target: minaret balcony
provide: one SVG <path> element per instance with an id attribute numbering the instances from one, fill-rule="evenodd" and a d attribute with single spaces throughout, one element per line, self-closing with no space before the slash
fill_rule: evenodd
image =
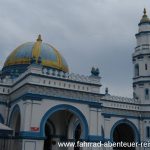
<path id="1" fill-rule="evenodd" d="M 150 82 L 150 75 L 148 76 L 138 76 L 133 78 L 133 83 L 146 82 Z"/>
<path id="2" fill-rule="evenodd" d="M 148 44 L 143 44 L 143 45 L 135 47 L 135 52 L 133 53 L 133 57 L 138 55 L 145 54 L 150 54 L 150 45 Z"/>
<path id="3" fill-rule="evenodd" d="M 137 46 L 135 49 L 135 51 L 140 51 L 143 50 L 141 51 L 145 50 L 149 50 L 150 48 L 150 44 L 144 44 L 140 46 Z"/>

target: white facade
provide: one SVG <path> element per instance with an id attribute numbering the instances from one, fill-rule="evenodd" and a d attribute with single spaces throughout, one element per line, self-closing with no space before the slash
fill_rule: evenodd
<path id="1" fill-rule="evenodd" d="M 6 76 L 0 80 L 0 122 L 8 126 L 14 130 L 14 135 L 8 135 L 7 131 L 3 132 L 0 128 L 1 144 L 0 142 L 1 150 L 60 150 L 58 149 L 67 150 L 103 150 L 112 149 L 114 148 L 98 147 L 87 147 L 79 148 L 67 147 L 59 147 L 58 142 L 75 142 L 79 141 L 94 142 L 100 142 L 104 143 L 109 141 L 112 142 L 139 142 L 137 143 L 145 142 L 150 140 L 150 66 L 150 22 L 146 15 L 145 11 L 143 17 L 139 25 L 139 31 L 136 35 L 137 41 L 137 46 L 133 54 L 134 76 L 133 80 L 134 98 L 119 97 L 110 95 L 107 91 L 104 95 L 100 91 L 101 84 L 99 74 L 87 76 L 76 75 L 52 69 L 48 69 L 39 64 L 31 64 L 25 72 L 18 77 L 13 79 L 8 76 Z M 150 149 L 144 147 L 138 146 L 132 149 L 139 150 Z M 5 139 L 1 138 L 5 135 Z"/>

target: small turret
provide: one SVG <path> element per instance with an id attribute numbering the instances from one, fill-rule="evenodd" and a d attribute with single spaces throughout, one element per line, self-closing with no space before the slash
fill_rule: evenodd
<path id="1" fill-rule="evenodd" d="M 92 67 L 91 72 L 91 76 L 97 76 L 98 78 L 100 71 L 99 73 L 99 69 L 97 68 Z"/>
<path id="2" fill-rule="evenodd" d="M 110 95 L 109 92 L 109 90 L 107 86 L 105 89 L 105 95 Z"/>

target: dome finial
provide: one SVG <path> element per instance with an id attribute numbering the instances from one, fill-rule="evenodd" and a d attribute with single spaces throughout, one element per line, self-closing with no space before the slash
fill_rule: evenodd
<path id="1" fill-rule="evenodd" d="M 41 34 L 39 34 L 37 40 L 38 41 L 42 41 Z"/>
<path id="2" fill-rule="evenodd" d="M 146 15 L 146 8 L 144 8 L 144 12 L 143 10 L 144 15 Z"/>
<path id="3" fill-rule="evenodd" d="M 145 23 L 150 23 L 150 20 L 147 15 L 146 8 L 144 8 L 142 19 L 140 20 L 140 24 Z"/>

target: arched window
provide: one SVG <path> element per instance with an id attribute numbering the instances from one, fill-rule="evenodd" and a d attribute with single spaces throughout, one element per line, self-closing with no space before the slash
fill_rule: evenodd
<path id="1" fill-rule="evenodd" d="M 139 65 L 137 63 L 135 66 L 135 76 L 139 76 Z"/>
<path id="2" fill-rule="evenodd" d="M 15 134 L 15 136 L 19 136 L 21 124 L 21 119 L 20 108 L 17 104 L 16 107 L 15 105 L 11 113 L 9 122 L 9 126 L 14 130 Z"/>
<path id="3" fill-rule="evenodd" d="M 14 134 L 13 134 L 15 139 L 19 139 L 17 140 L 13 140 L 11 144 L 11 149 L 14 150 L 20 150 L 22 148 L 22 144 L 20 144 L 20 139 L 19 141 L 20 137 L 20 133 L 21 121 L 21 113 L 19 105 L 18 104 L 14 106 L 12 110 L 10 115 L 9 124 L 10 128 L 12 128 L 14 132 Z"/>
<path id="4" fill-rule="evenodd" d="M 145 70 L 149 69 L 148 68 L 148 65 L 146 63 L 145 65 Z"/>
<path id="5" fill-rule="evenodd" d="M 136 94 L 137 93 L 133 92 L 133 98 L 137 99 L 136 98 Z"/>
<path id="6" fill-rule="evenodd" d="M 104 129 L 102 125 L 101 127 L 101 133 L 103 137 L 105 136 Z"/>
<path id="7" fill-rule="evenodd" d="M 146 137 L 149 138 L 150 138 L 150 127 L 148 125 L 146 128 Z"/>
<path id="8" fill-rule="evenodd" d="M 145 89 L 145 99 L 148 100 L 149 98 L 149 89 Z"/>
<path id="9" fill-rule="evenodd" d="M 1 114 L 0 115 L 0 123 L 4 123 L 4 120 Z"/>

